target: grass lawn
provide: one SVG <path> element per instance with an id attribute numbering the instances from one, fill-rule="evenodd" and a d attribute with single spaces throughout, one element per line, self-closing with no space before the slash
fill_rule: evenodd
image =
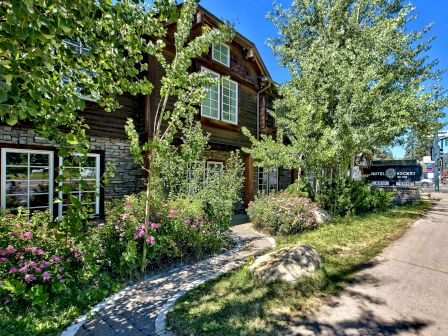
<path id="1" fill-rule="evenodd" d="M 354 279 L 356 272 L 365 266 L 368 261 L 378 254 L 394 239 L 400 236 L 408 226 L 425 213 L 432 205 L 427 202 L 419 205 L 398 207 L 384 212 L 338 219 L 334 223 L 323 226 L 315 230 L 288 237 L 277 237 L 278 249 L 293 244 L 314 246 L 324 260 L 324 269 L 294 285 L 279 283 L 263 284 L 251 277 L 246 266 L 203 284 L 179 299 L 168 316 L 168 323 L 178 335 L 275 335 L 284 334 L 291 320 L 296 320 L 321 304 L 332 295 L 340 292 L 347 283 Z"/>

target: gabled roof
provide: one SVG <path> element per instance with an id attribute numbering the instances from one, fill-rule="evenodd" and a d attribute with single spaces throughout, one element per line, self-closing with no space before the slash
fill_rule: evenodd
<path id="1" fill-rule="evenodd" d="M 270 80 L 271 78 L 270 74 L 265 64 L 262 59 L 256 46 L 253 42 L 248 39 L 238 32 L 237 31 L 233 41 L 238 44 L 244 48 L 248 51 L 248 58 L 252 58 L 259 68 L 263 76 L 267 76 Z M 199 5 L 197 11 L 204 14 L 203 22 L 215 27 L 219 25 L 224 23 L 223 21 L 207 10 L 203 7 Z"/>

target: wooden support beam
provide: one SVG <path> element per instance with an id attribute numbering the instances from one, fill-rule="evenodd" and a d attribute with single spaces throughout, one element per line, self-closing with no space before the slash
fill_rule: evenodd
<path id="1" fill-rule="evenodd" d="M 246 155 L 244 158 L 245 164 L 245 206 L 247 207 L 250 202 L 254 199 L 253 195 L 254 175 L 254 170 L 253 159 L 250 155 Z"/>

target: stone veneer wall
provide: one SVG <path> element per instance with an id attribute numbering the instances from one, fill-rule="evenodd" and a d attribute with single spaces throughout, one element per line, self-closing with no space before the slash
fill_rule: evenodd
<path id="1" fill-rule="evenodd" d="M 90 136 L 88 136 L 92 151 L 97 150 L 104 151 L 104 160 L 105 164 L 111 163 L 115 164 L 115 177 L 111 179 L 109 184 L 105 186 L 105 199 L 114 199 L 143 190 L 144 186 L 144 171 L 133 163 L 130 151 L 129 140 Z M 0 126 L 0 144 L 6 144 L 23 145 L 25 149 L 27 145 L 31 145 L 55 147 L 50 141 L 37 135 L 33 129 L 29 129 L 4 126 Z"/>

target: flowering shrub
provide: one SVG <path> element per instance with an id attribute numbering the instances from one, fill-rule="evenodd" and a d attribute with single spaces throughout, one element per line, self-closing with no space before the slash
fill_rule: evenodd
<path id="1" fill-rule="evenodd" d="M 250 203 L 247 211 L 251 220 L 257 228 L 264 230 L 271 234 L 278 235 L 289 235 L 294 234 L 303 230 L 313 228 L 317 226 L 314 210 L 318 206 L 307 198 L 292 195 L 288 193 L 283 192 L 278 194 L 263 195 L 254 201 Z"/>
<path id="2" fill-rule="evenodd" d="M 47 212 L 34 214 L 29 220 L 27 212 L 15 215 L 2 211 L 0 215 L 0 298 L 4 304 L 13 301 L 29 301 L 41 305 L 47 302 L 51 295 L 56 295 L 64 291 L 68 283 L 77 281 L 78 270 L 82 267 L 82 255 L 66 237 L 54 228 L 49 228 L 52 221 L 51 215 Z"/>
<path id="3" fill-rule="evenodd" d="M 150 220 L 145 231 L 143 206 L 145 199 L 145 194 L 127 196 L 124 200 L 111 201 L 107 206 L 106 221 L 95 226 L 91 231 L 92 238 L 100 243 L 100 258 L 103 269 L 122 276 L 126 275 L 130 276 L 137 275 L 143 244 L 147 244 L 149 248 L 147 259 L 148 264 L 155 266 L 168 263 L 180 259 L 196 259 L 208 254 L 219 251 L 227 241 L 227 230 L 222 230 L 213 223 L 208 220 L 202 211 L 200 201 L 192 199 L 181 199 L 164 204 L 155 204 L 151 209 Z"/>

